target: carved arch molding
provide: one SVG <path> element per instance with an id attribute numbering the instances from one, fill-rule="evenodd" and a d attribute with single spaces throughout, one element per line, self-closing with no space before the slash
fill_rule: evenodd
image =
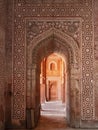
<path id="1" fill-rule="evenodd" d="M 80 58 L 81 66 L 82 67 L 79 66 L 81 70 L 81 74 L 82 78 L 80 82 L 81 86 L 80 88 L 81 102 L 80 107 L 81 105 L 81 120 L 92 120 L 96 119 L 95 114 L 94 94 L 93 75 L 93 36 L 92 31 L 93 33 L 92 20 L 92 0 L 84 0 L 81 2 L 78 1 L 80 0 L 74 1 L 76 3 L 74 4 L 71 2 L 65 1 L 67 2 L 58 4 L 57 2 L 51 6 L 51 2 L 50 4 L 48 1 L 45 3 L 38 2 L 38 3 L 27 2 L 27 3 L 22 0 L 20 1 L 16 0 L 13 4 L 13 58 L 13 89 L 12 110 L 12 119 L 19 120 L 25 120 L 26 114 L 25 116 L 26 104 L 26 67 L 28 63 L 27 64 L 26 57 L 27 51 L 30 46 L 36 46 L 38 40 L 39 41 L 41 40 L 40 39 L 44 39 L 45 35 L 41 38 L 42 34 L 51 30 L 55 30 L 53 31 L 59 30 L 58 33 L 61 32 L 70 36 L 70 41 L 72 36 L 72 39 L 78 44 L 76 45 L 80 48 L 81 54 Z M 76 60 L 77 58 L 77 51 L 76 56 Z M 71 42 L 70 45 L 71 47 Z"/>

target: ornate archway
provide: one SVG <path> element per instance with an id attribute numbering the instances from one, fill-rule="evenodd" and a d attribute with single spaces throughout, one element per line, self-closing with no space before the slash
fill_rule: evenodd
<path id="1" fill-rule="evenodd" d="M 13 23 L 8 26 L 9 35 L 12 31 L 12 35 L 8 36 L 8 41 L 12 43 L 12 58 L 10 55 L 9 58 L 10 66 L 12 66 L 12 71 L 10 70 L 12 74 L 12 92 L 13 94 L 11 104 L 11 114 L 10 118 L 12 126 L 15 127 L 25 127 L 26 113 L 26 107 L 31 109 L 32 107 L 30 98 L 32 97 L 30 91 L 32 87 L 32 83 L 30 78 L 33 72 L 31 73 L 32 68 L 32 52 L 33 50 L 36 46 L 38 44 L 45 39 L 49 37 L 49 33 L 54 35 L 54 31 L 51 31 L 56 29 L 62 33 L 63 31 L 64 36 L 61 36 L 62 35 L 56 33 L 56 36 L 59 35 L 59 39 L 62 37 L 63 44 L 66 40 L 66 45 L 70 45 L 73 56 L 76 51 L 76 50 L 73 43 L 80 47 L 81 59 L 80 63 L 81 67 L 81 72 L 79 69 L 75 69 L 75 72 L 74 67 L 71 67 L 70 70 L 75 73 L 74 76 L 71 74 L 71 78 L 74 77 L 78 80 L 74 83 L 78 84 L 78 81 L 80 85 L 79 90 L 81 86 L 81 126 L 79 127 L 83 128 L 94 127 L 98 127 L 96 122 L 97 118 L 96 101 L 97 103 L 96 97 L 94 81 L 93 82 L 94 76 L 94 55 L 93 57 L 94 52 L 93 45 L 94 41 L 93 36 L 93 27 L 92 25 L 93 21 L 92 17 L 93 13 L 92 6 L 93 8 L 92 0 L 88 0 L 81 2 L 76 1 L 78 0 L 74 0 L 73 2 L 66 0 L 64 2 L 60 2 L 58 5 L 57 1 L 56 1 L 50 4 L 50 1 L 46 1 L 45 3 L 37 1 L 35 3 L 29 0 L 29 1 L 24 2 L 24 0 L 20 0 L 22 1 L 17 1 L 13 2 L 13 13 L 9 13 L 9 17 L 14 17 L 12 18 L 12 22 Z M 81 78 L 81 83 L 79 82 L 77 74 L 80 72 Z M 69 39 L 68 41 L 64 35 L 68 34 Z M 66 51 L 70 52 L 66 46 Z M 25 101 L 27 96 L 27 105 Z M 76 57 L 71 61 L 75 61 Z M 91 125 L 93 124 L 91 123 L 96 124 L 96 126 Z M 9 23 L 11 23 L 10 19 L 9 18 Z M 32 51 L 28 54 L 29 50 Z M 72 42 L 70 42 L 70 39 L 72 39 Z M 77 68 L 77 64 L 74 64 Z M 9 7 L 9 12 L 11 12 L 10 9 Z M 31 47 L 33 49 L 28 49 Z M 63 51 L 61 51 L 63 56 Z M 33 65 L 34 66 L 36 67 L 36 64 Z M 73 44 L 71 47 L 71 43 Z M 27 54 L 26 56 L 26 52 L 27 50 Z M 26 77 L 26 73 L 27 71 L 27 75 Z M 80 117 L 80 115 L 76 117 Z M 78 45 L 76 44 L 79 43 Z M 30 62 L 31 64 L 28 63 Z M 27 86 L 26 84 L 27 81 Z"/>
<path id="2" fill-rule="evenodd" d="M 68 94 L 69 100 L 67 104 L 68 104 L 67 110 L 68 112 L 68 116 L 67 116 L 69 124 L 74 127 L 79 127 L 80 121 L 80 85 L 79 73 L 81 76 L 80 66 L 79 68 L 80 64 L 79 58 L 80 59 L 79 55 L 80 51 L 79 47 L 76 41 L 70 36 L 54 28 L 52 28 L 47 31 L 37 36 L 32 40 L 31 44 L 28 45 L 27 52 L 27 108 L 27 126 L 28 128 L 35 127 L 38 121 L 40 113 L 40 66 L 41 60 L 45 57 L 49 56 L 51 53 L 56 52 L 63 56 L 65 59 L 67 63 L 68 79 Z M 31 125 L 29 122 L 28 124 L 28 119 L 31 119 Z"/>

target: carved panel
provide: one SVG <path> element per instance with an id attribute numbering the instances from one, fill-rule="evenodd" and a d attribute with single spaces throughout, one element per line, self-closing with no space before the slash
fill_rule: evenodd
<path id="1" fill-rule="evenodd" d="M 30 44 L 34 38 L 35 37 L 40 34 L 44 33 L 42 32 L 47 32 L 47 30 L 52 29 L 50 28 L 54 29 L 62 31 L 62 32 L 67 34 L 73 37 L 77 42 L 78 45 L 81 41 L 81 29 L 80 31 L 81 27 L 81 21 L 75 18 L 74 19 L 70 19 L 64 20 L 65 19 L 51 20 L 46 19 L 48 20 L 43 19 L 45 20 L 39 20 L 41 21 L 37 20 L 26 20 L 27 30 L 27 44 Z"/>
<path id="2" fill-rule="evenodd" d="M 29 40 L 41 33 L 46 29 L 46 30 L 52 27 L 58 28 L 60 30 L 66 32 L 70 35 L 79 43 L 80 43 L 78 34 L 79 36 L 80 34 L 77 26 L 72 20 L 71 24 L 69 21 L 67 24 L 66 20 L 61 22 L 57 20 L 59 22 L 55 22 L 58 17 L 61 18 L 72 17 L 73 19 L 76 17 L 81 17 L 82 19 L 82 32 L 81 37 L 82 43 L 81 47 L 82 51 L 82 73 L 81 86 L 82 84 L 81 91 L 81 119 L 84 120 L 90 120 L 95 118 L 94 113 L 94 96 L 93 75 L 93 37 L 92 16 L 92 0 L 84 0 L 81 2 L 79 1 L 73 4 L 70 0 L 67 4 L 65 3 L 59 3 L 61 4 L 56 3 L 51 5 L 51 3 L 41 3 L 43 2 L 35 3 L 27 3 L 23 0 L 19 1 L 17 0 L 15 1 L 14 2 L 14 29 L 13 46 L 13 94 L 14 92 L 13 101 L 13 108 L 12 106 L 13 111 L 12 114 L 13 118 L 20 119 L 24 119 L 25 117 L 25 100 L 26 90 L 25 92 L 26 87 L 25 85 L 26 79 L 25 75 L 26 67 L 26 60 L 25 62 L 26 56 L 26 46 L 25 41 L 26 43 L 25 36 L 25 29 L 26 25 L 25 20 L 28 16 L 30 19 L 34 19 L 35 16 L 38 20 L 38 18 L 47 19 L 47 18 L 53 20 L 52 23 L 50 20 L 50 24 L 45 21 L 46 22 L 29 22 L 27 26 L 28 26 L 28 32 L 31 33 L 27 36 L 28 40 L 27 41 L 29 45 Z M 29 25 L 32 29 L 30 32 Z M 36 29 L 36 32 L 32 31 Z"/>

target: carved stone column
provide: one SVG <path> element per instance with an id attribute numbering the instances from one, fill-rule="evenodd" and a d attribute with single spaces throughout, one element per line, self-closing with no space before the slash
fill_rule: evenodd
<path id="1" fill-rule="evenodd" d="M 35 101 L 36 89 L 35 91 L 36 87 L 36 65 L 32 65 L 32 67 L 27 70 L 27 128 L 31 128 L 35 126 L 34 119 L 34 113 L 35 105 Z"/>
<path id="2" fill-rule="evenodd" d="M 31 69 L 28 69 L 27 78 L 28 76 L 27 85 L 27 128 L 31 128 L 35 127 L 38 121 L 40 113 L 40 76 L 39 65 L 38 67 L 35 63 L 34 65 L 32 65 Z"/>
<path id="3" fill-rule="evenodd" d="M 80 92 L 79 91 L 81 86 L 80 85 L 80 78 L 79 71 L 80 73 L 79 69 L 73 68 L 72 67 L 71 74 L 71 81 L 70 96 L 70 100 L 71 98 L 70 103 L 71 109 L 70 107 L 71 111 L 70 109 L 71 114 L 70 117 L 70 122 L 72 123 L 70 123 L 72 127 L 79 128 L 80 124 L 80 97 L 79 99 L 80 95 Z"/>

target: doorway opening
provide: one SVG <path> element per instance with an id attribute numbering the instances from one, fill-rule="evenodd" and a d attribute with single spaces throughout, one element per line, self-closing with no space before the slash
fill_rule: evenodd
<path id="1" fill-rule="evenodd" d="M 66 71 L 65 62 L 62 57 L 55 53 L 52 53 L 52 54 L 42 60 L 41 65 L 40 83 L 40 92 L 41 90 L 40 96 L 41 94 L 40 99 L 41 103 L 44 103 L 46 101 L 63 101 L 61 102 L 65 103 L 65 94 L 66 78 L 67 78 L 66 75 Z"/>
<path id="2" fill-rule="evenodd" d="M 67 68 L 65 60 L 62 56 L 57 53 L 53 53 L 43 59 L 41 62 L 41 66 L 40 83 L 40 96 L 41 110 L 40 112 L 42 117 L 46 117 L 50 118 L 50 116 L 55 117 L 59 117 L 57 118 L 64 117 L 66 123 L 67 125 L 66 119 L 67 121 L 66 108 L 67 102 L 69 102 L 68 99 L 69 101 L 67 94 Z"/>

